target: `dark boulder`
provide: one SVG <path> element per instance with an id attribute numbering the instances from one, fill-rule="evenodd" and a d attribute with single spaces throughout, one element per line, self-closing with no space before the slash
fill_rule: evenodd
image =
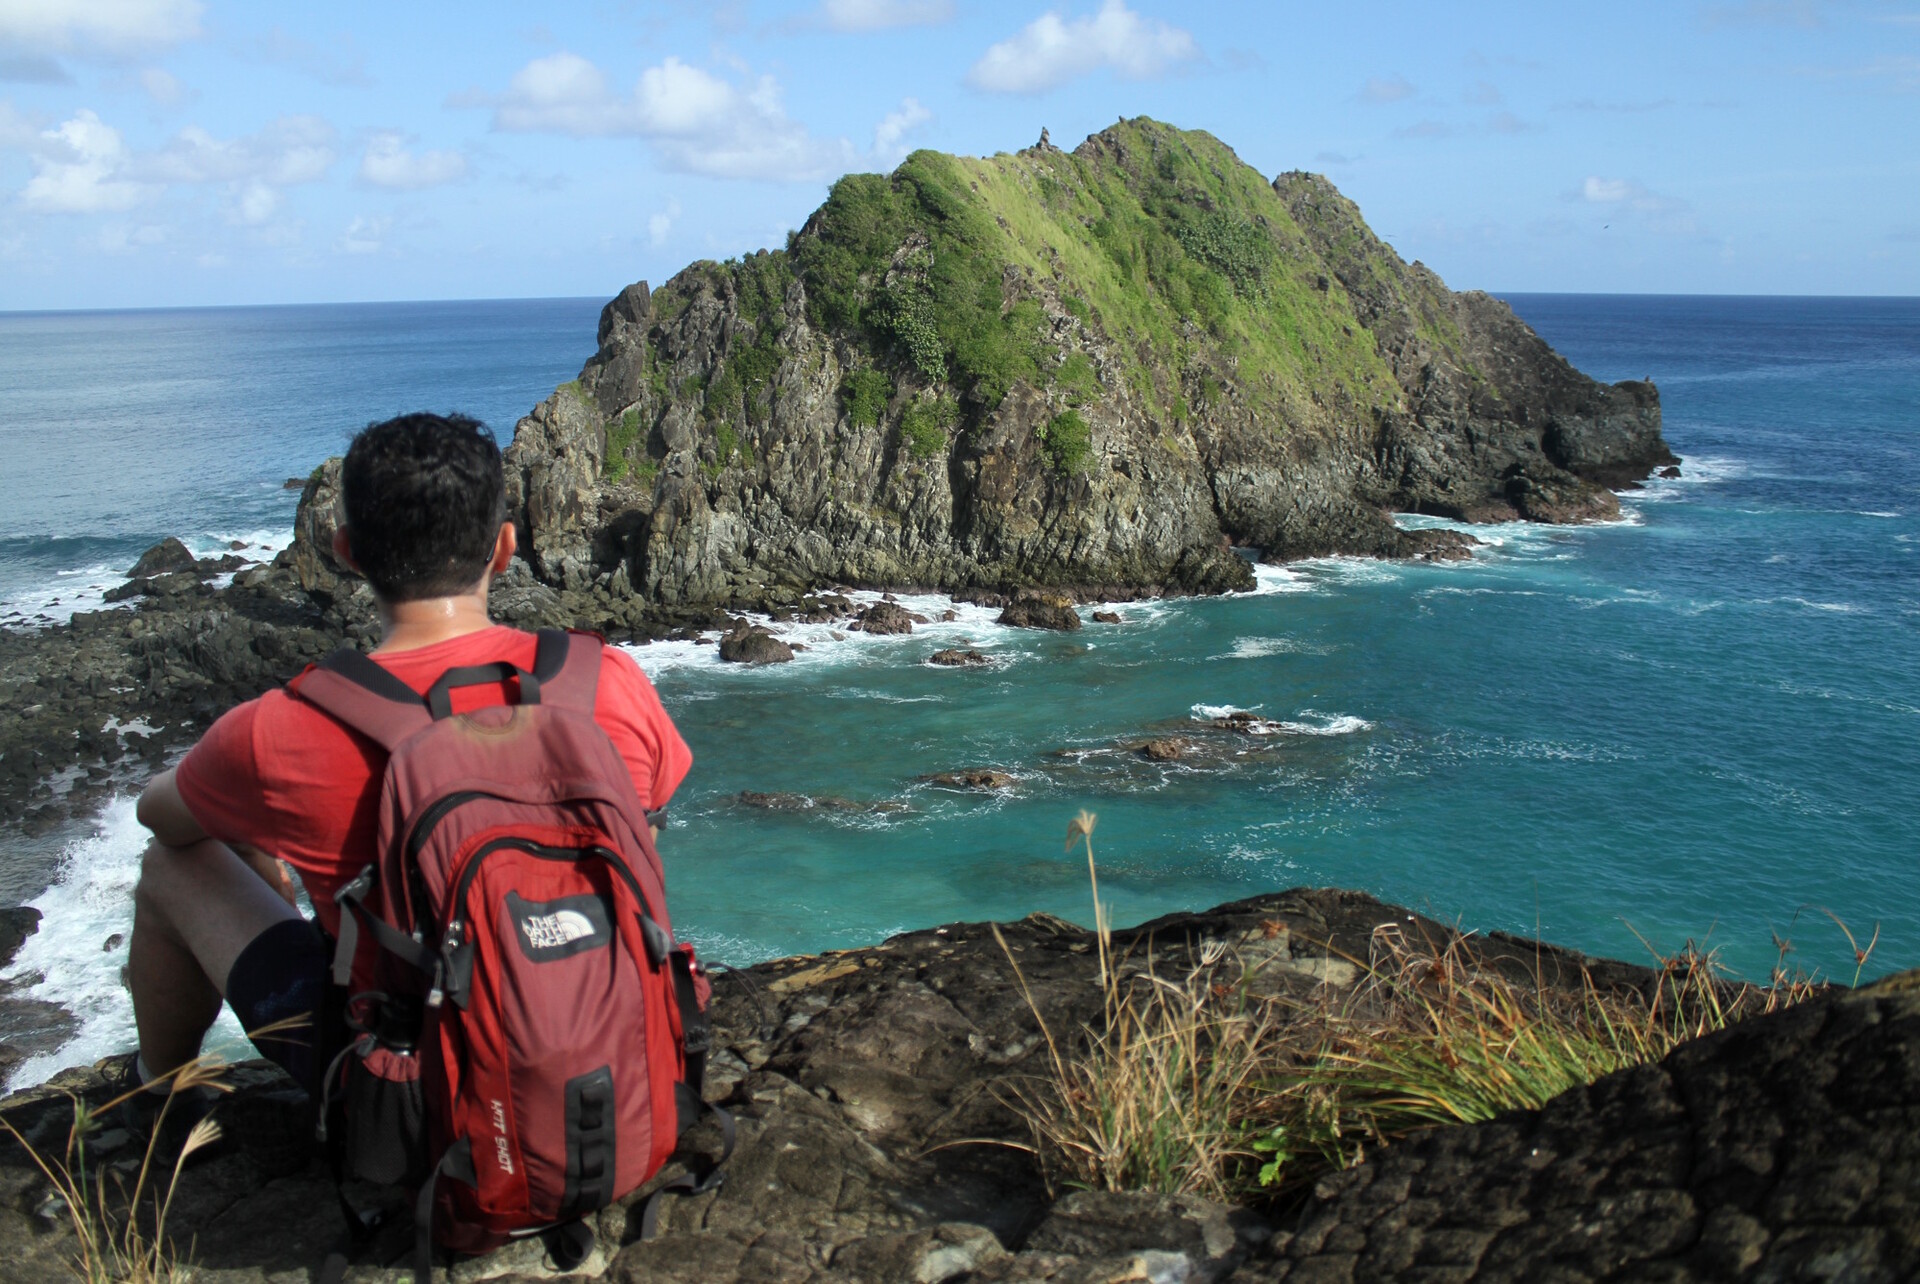
<path id="1" fill-rule="evenodd" d="M 1275 1238 L 1272 1257 L 1242 1266 L 1234 1281 L 1413 1281 L 1439 1278 L 1488 1284 L 1542 1280 L 1795 1280 L 1910 1281 L 1920 1276 L 1920 973 L 1909 971 L 1855 993 L 1840 991 L 1685 1043 L 1657 1064 L 1638 1066 L 1564 1093 L 1539 1110 L 1508 1114 L 1476 1126 L 1433 1129 L 1374 1153 L 1371 1161 L 1321 1180 L 1290 1234 Z"/>
<path id="2" fill-rule="evenodd" d="M 1667 479 L 1677 479 L 1681 477 L 1682 473 L 1680 467 L 1676 465 L 1669 465 L 1661 468 L 1658 472 L 1659 477 Z"/>
<path id="3" fill-rule="evenodd" d="M 1104 624 L 1121 624 L 1121 618 L 1117 612 L 1097 610 L 1091 613 L 1092 622 Z"/>
<path id="4" fill-rule="evenodd" d="M 986 656 L 977 650 L 969 649 L 945 649 L 934 653 L 929 658 L 928 663 L 939 666 L 954 667 L 977 667 L 989 664 Z"/>
<path id="5" fill-rule="evenodd" d="M 995 769 L 966 769 L 958 771 L 935 773 L 920 777 L 924 782 L 943 788 L 962 790 L 984 790 L 995 791 L 1008 788 L 1017 783 L 1017 777 L 1007 772 Z"/>
<path id="6" fill-rule="evenodd" d="M 722 638 L 719 644 L 719 652 L 721 660 L 732 663 L 759 664 L 790 662 L 795 654 L 791 646 L 777 638 L 764 627 L 737 628 Z"/>
<path id="7" fill-rule="evenodd" d="M 1177 761 L 1187 756 L 1193 746 L 1186 740 L 1176 737 L 1164 737 L 1149 740 L 1137 746 L 1135 751 L 1139 756 L 1156 762 Z"/>
<path id="8" fill-rule="evenodd" d="M 178 538 L 169 537 L 145 551 L 128 573 L 129 578 L 142 579 L 170 572 L 196 570 L 197 560 Z"/>
<path id="9" fill-rule="evenodd" d="M 913 631 L 914 617 L 903 608 L 892 602 L 883 601 L 874 604 L 859 613 L 851 627 L 873 634 L 907 634 Z"/>
<path id="10" fill-rule="evenodd" d="M 42 916 L 41 911 L 29 906 L 0 909 L 0 968 L 10 964 L 26 939 L 37 931 Z"/>
<path id="11" fill-rule="evenodd" d="M 1060 599 L 1024 598 L 1005 605 L 997 622 L 1008 626 L 1066 631 L 1079 630 L 1083 623 L 1070 603 Z"/>

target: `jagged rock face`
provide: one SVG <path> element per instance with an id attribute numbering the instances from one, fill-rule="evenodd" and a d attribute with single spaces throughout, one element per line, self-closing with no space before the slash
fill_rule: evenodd
<path id="1" fill-rule="evenodd" d="M 1393 508 L 1482 520 L 1581 521 L 1618 514 L 1607 489 L 1670 461 L 1651 384 L 1600 385 L 1576 371 L 1494 298 L 1451 292 L 1423 265 L 1402 263 L 1323 177 L 1290 173 L 1269 184 L 1211 137 L 1141 120 L 1120 123 L 1067 154 L 1050 145 L 980 160 L 918 152 L 890 176 L 849 175 L 783 251 L 691 266 L 658 291 L 633 284 L 602 311 L 598 350 L 580 374 L 521 420 L 507 454 L 510 501 L 533 575 L 555 589 L 674 606 L 781 598 L 832 582 L 950 589 L 1217 592 L 1252 583 L 1236 544 L 1276 560 L 1334 552 L 1406 557 L 1435 551 L 1391 524 Z M 318 542 L 327 481 L 318 473 L 302 498 L 301 539 Z M 326 592 L 335 573 L 323 547 L 294 555 L 303 580 Z"/>

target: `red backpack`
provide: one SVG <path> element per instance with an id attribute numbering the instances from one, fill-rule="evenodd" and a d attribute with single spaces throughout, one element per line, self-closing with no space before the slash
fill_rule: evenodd
<path id="1" fill-rule="evenodd" d="M 340 649 L 290 683 L 290 691 L 387 750 L 375 860 L 335 896 L 342 913 L 334 964 L 336 1052 L 324 1076 L 320 1128 L 341 1179 L 417 1186 L 415 1270 L 423 1284 L 430 1275 L 432 1241 L 459 1252 L 484 1252 L 518 1236 L 546 1232 L 557 1260 L 568 1269 L 592 1247 L 583 1219 L 651 1179 L 704 1109 L 699 1091 L 710 1037 L 707 981 L 689 946 L 674 941 L 649 821 L 624 761 L 592 716 L 603 648 L 594 635 L 541 631 L 532 673 L 503 662 L 447 670 L 423 697 L 357 650 Z M 517 689 L 518 702 L 453 714 L 451 692 L 463 686 L 504 684 Z M 719 1183 L 718 1165 L 702 1179 L 680 1178 L 672 1189 L 707 1190 Z M 716 1109 L 730 1153 L 732 1121 Z M 655 1208 L 648 1202 L 642 1232 L 651 1232 Z"/>

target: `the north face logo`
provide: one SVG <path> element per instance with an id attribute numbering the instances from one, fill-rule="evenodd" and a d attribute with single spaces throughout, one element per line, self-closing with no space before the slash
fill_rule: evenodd
<path id="1" fill-rule="evenodd" d="M 542 962 L 565 957 L 609 944 L 612 938 L 611 921 L 606 904 L 599 896 L 591 894 L 569 897 L 549 902 L 528 902 L 509 890 L 505 898 L 505 908 L 524 954 L 532 960 Z"/>
<path id="2" fill-rule="evenodd" d="M 536 949 L 556 947 L 593 935 L 597 928 L 584 914 L 571 910 L 562 910 L 551 914 L 532 916 L 522 919 L 520 925 L 529 945 Z"/>

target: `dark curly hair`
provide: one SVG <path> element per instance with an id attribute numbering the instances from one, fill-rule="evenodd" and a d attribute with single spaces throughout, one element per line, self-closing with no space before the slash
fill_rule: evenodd
<path id="1" fill-rule="evenodd" d="M 403 602 L 467 592 L 480 580 L 492 555 L 506 509 L 501 454 L 490 428 L 468 416 L 414 413 L 371 424 L 355 436 L 345 456 L 342 472 L 343 515 L 351 554 L 377 594 L 387 602 Z"/>

